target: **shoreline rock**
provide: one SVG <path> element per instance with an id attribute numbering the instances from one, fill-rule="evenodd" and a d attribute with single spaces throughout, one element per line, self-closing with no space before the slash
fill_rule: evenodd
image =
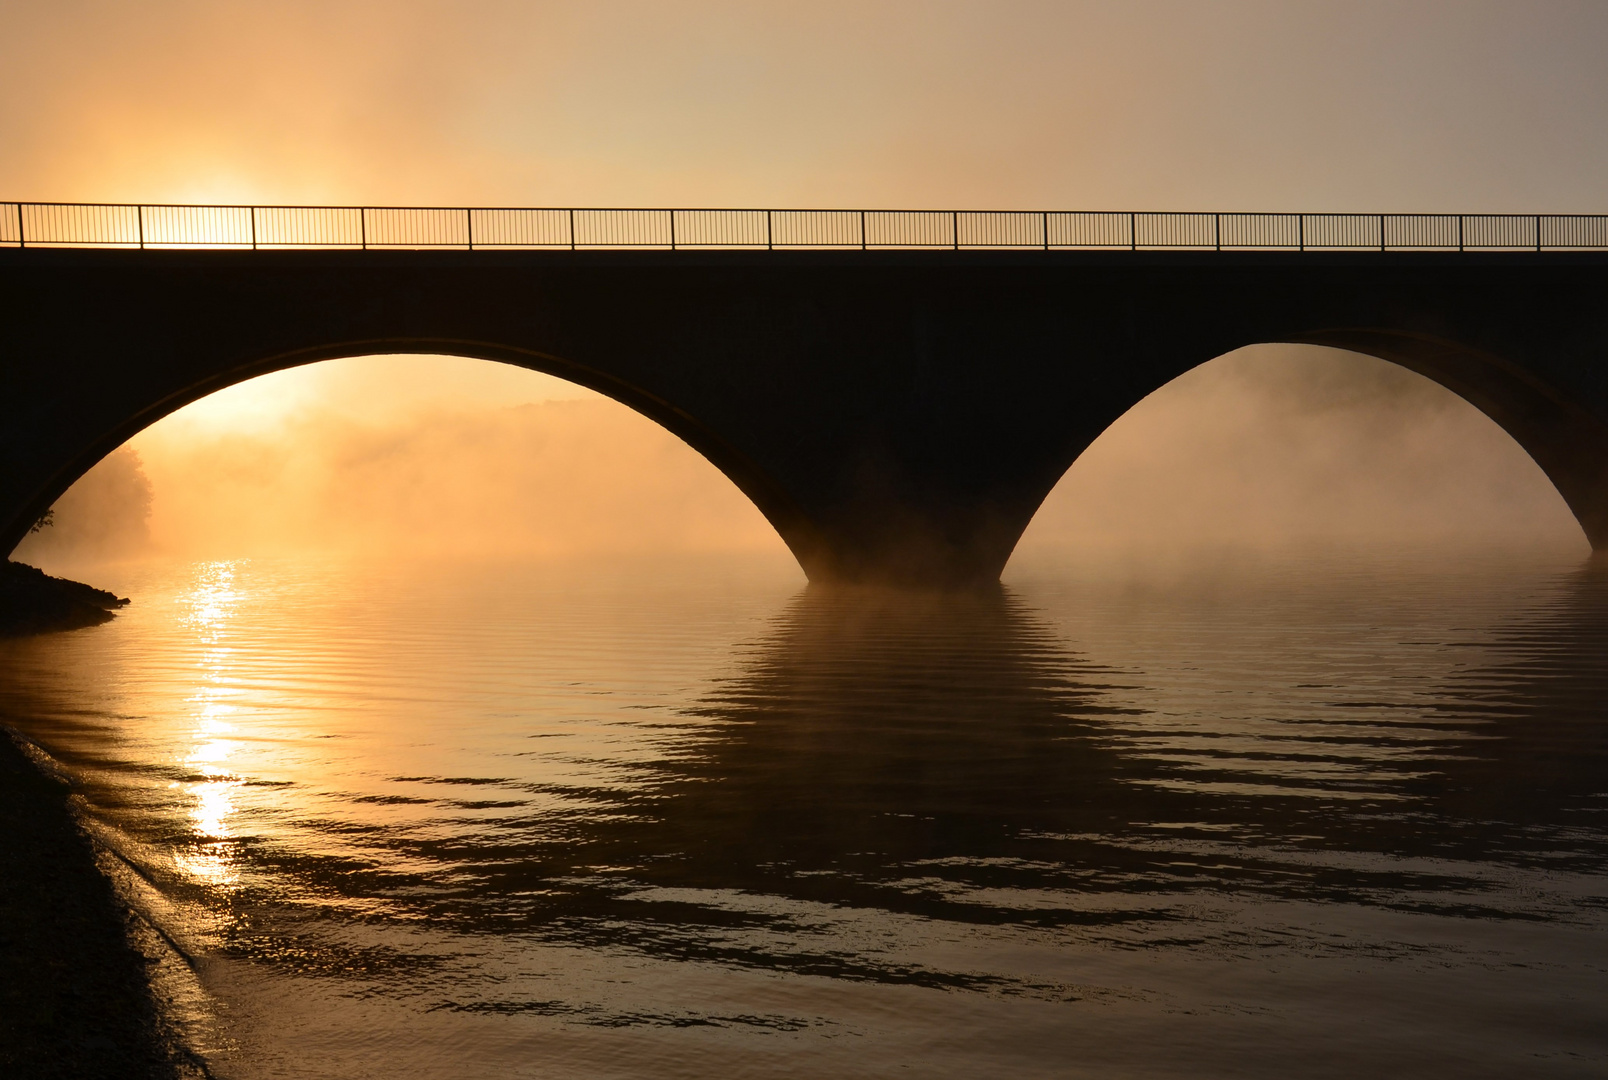
<path id="1" fill-rule="evenodd" d="M 0 636 L 9 637 L 82 628 L 106 622 L 115 617 L 115 610 L 127 605 L 129 601 L 110 592 L 68 579 L 53 577 L 30 565 L 8 560 L 0 568 Z"/>

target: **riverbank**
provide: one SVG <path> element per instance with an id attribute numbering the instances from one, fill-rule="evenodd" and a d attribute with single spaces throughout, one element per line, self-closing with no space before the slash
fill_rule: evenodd
<path id="1" fill-rule="evenodd" d="M 97 625 L 113 618 L 115 610 L 128 604 L 128 600 L 106 591 L 78 582 L 51 576 L 32 566 L 8 560 L 0 568 L 0 636 L 17 636 Z"/>
<path id="2" fill-rule="evenodd" d="M 116 1078 L 171 1080 L 201 1074 L 166 1026 L 149 982 L 149 960 L 131 943 L 130 920 L 134 917 L 97 866 L 94 846 L 72 813 L 67 784 L 43 770 L 10 732 L 0 727 L 0 1075 L 49 1080 Z"/>

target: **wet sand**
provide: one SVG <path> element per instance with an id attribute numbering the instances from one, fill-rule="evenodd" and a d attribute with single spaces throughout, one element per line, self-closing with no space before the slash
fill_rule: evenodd
<path id="1" fill-rule="evenodd" d="M 95 848 L 72 814 L 67 785 L 40 767 L 9 730 L 0 728 L 0 1075 L 47 1080 L 54 1078 L 173 1078 L 206 1075 L 179 1046 L 163 1019 L 148 978 L 149 959 L 130 940 L 132 914 L 97 867 Z"/>

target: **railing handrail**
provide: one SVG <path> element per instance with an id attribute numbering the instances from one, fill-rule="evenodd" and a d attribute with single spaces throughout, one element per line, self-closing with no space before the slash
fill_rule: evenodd
<path id="1" fill-rule="evenodd" d="M 1608 249 L 1608 214 L 1417 213 L 972 210 L 549 207 L 125 203 L 0 202 L 0 246 L 24 247 L 423 248 L 679 249 L 692 248 L 953 248 L 1248 250 L 1529 250 Z"/>

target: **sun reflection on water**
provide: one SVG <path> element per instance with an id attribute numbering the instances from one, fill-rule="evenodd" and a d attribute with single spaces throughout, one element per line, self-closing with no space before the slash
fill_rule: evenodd
<path id="1" fill-rule="evenodd" d="M 187 623 L 214 631 L 220 630 L 233 614 L 240 594 L 235 587 L 237 563 L 232 561 L 198 564 L 198 580 L 194 586 L 179 597 L 179 603 L 189 608 Z"/>
<path id="2" fill-rule="evenodd" d="M 190 785 L 190 793 L 197 800 L 189 815 L 194 837 L 189 845 L 174 852 L 173 860 L 178 869 L 199 884 L 217 887 L 230 887 L 237 883 L 238 878 L 230 829 L 226 819 L 234 812 L 233 791 L 240 782 L 209 780 Z"/>
<path id="3" fill-rule="evenodd" d="M 215 887 L 232 887 L 238 880 L 234 856 L 234 835 L 229 822 L 237 809 L 233 794 L 241 782 L 229 768 L 229 759 L 241 744 L 227 737 L 237 730 L 231 719 L 244 692 L 238 683 L 234 649 L 222 644 L 242 594 L 236 587 L 237 564 L 230 561 L 199 564 L 195 584 L 177 599 L 186 610 L 180 622 L 193 630 L 202 646 L 197 659 L 197 686 L 189 699 L 195 715 L 191 747 L 183 759 L 192 778 L 186 785 L 194 804 L 189 813 L 191 841 L 173 853 L 176 867 L 198 883 Z"/>

